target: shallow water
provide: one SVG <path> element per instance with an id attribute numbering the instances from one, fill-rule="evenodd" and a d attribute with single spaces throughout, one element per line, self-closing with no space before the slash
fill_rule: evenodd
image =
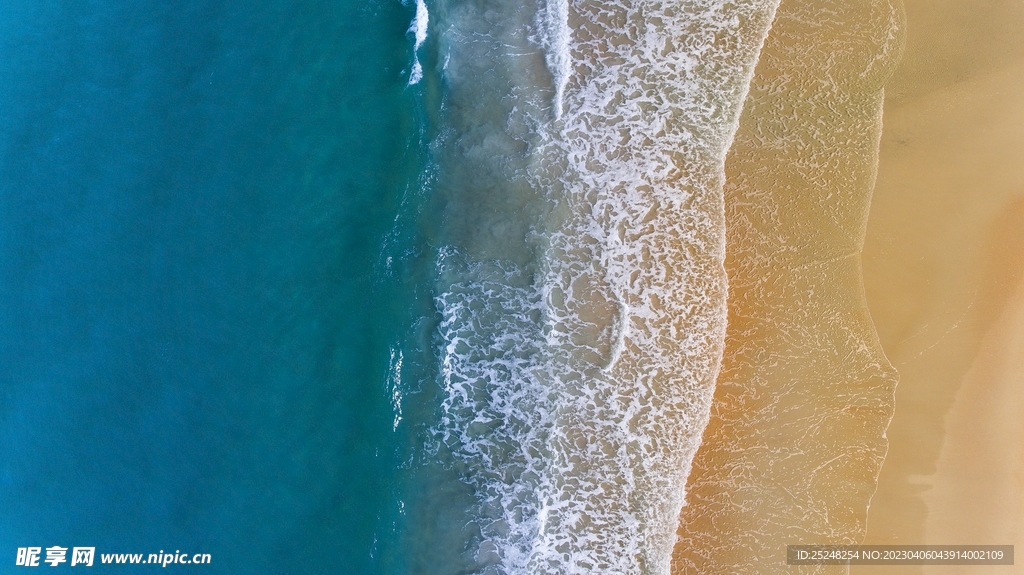
<path id="1" fill-rule="evenodd" d="M 707 1 L 665 6 L 656 2 L 523 5 L 504 2 L 451 2 L 434 8 L 442 104 L 437 119 L 431 194 L 447 215 L 429 240 L 436 250 L 437 376 L 409 400 L 440 404 L 434 423 L 424 422 L 423 482 L 466 505 L 458 512 L 436 505 L 437 496 L 424 495 L 410 509 L 409 540 L 427 537 L 417 572 L 443 572 L 455 568 L 484 573 L 666 573 L 688 466 L 703 428 L 720 355 L 724 321 L 722 166 L 756 57 L 774 9 L 772 1 L 728 8 Z M 428 526 L 452 526 L 433 533 Z"/>

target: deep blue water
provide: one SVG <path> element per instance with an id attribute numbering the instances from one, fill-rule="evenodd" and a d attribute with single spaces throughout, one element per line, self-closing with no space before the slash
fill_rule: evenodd
<path id="1" fill-rule="evenodd" d="M 415 210 L 416 176 L 422 169 L 416 87 L 407 87 L 413 7 L 391 0 L 293 0 L 69 1 L 4 0 L 0 10 L 0 572 L 13 571 L 17 546 L 95 546 L 98 553 L 155 553 L 161 550 L 211 553 L 211 566 L 171 569 L 217 573 L 369 573 L 403 571 L 394 533 L 406 441 L 393 429 L 394 411 L 388 393 L 389 349 L 409 331 L 415 277 L 389 271 L 389 254 L 415 259 L 418 249 L 400 217 Z"/>

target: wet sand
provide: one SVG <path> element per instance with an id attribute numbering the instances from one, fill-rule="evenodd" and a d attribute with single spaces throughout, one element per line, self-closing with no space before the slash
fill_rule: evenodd
<path id="1" fill-rule="evenodd" d="M 785 545 L 799 543 L 856 543 L 863 537 L 868 504 L 886 448 L 883 434 L 892 414 L 895 373 L 886 361 L 868 314 L 861 281 L 860 255 L 874 180 L 881 124 L 882 86 L 895 66 L 901 40 L 901 14 L 897 5 L 885 0 L 805 2 L 783 0 L 761 55 L 726 167 L 727 270 L 729 278 L 729 319 L 724 358 L 708 426 L 692 467 L 673 560 L 673 573 L 839 573 L 842 567 L 796 568 L 785 566 Z"/>
<path id="2" fill-rule="evenodd" d="M 786 543 L 1014 544 L 1024 548 L 1024 279 L 1024 3 L 1007 0 L 907 0 L 905 53 L 895 73 L 886 80 L 884 64 L 870 73 L 870 60 L 849 59 L 844 69 L 830 54 L 869 54 L 893 43 L 879 36 L 882 2 L 801 5 L 784 0 L 760 61 L 727 167 L 727 265 L 730 281 L 730 313 L 725 356 L 709 424 L 691 474 L 673 565 L 673 573 L 758 573 L 815 571 L 783 566 Z M 1020 560 L 1016 567 L 852 567 L 852 573 L 1024 573 Z M 884 114 L 879 148 L 872 148 L 867 105 L 885 84 Z M 821 23 L 821 14 L 834 14 L 847 23 Z M 888 362 L 901 374 L 892 409 L 894 375 Z"/>
<path id="3" fill-rule="evenodd" d="M 887 87 L 878 179 L 874 193 L 864 252 L 864 277 L 868 303 L 886 355 L 900 373 L 894 418 L 887 432 L 890 445 L 868 517 L 867 543 L 1015 544 L 1024 549 L 1020 528 L 1021 495 L 1024 490 L 1024 436 L 1020 422 L 1024 392 L 1024 314 L 1021 310 L 1021 279 L 1024 265 L 1024 4 L 1019 2 L 907 0 L 908 37 L 904 59 Z M 978 573 L 1024 572 L 1024 565 L 1013 568 L 982 567 L 936 568 L 853 568 L 852 573 Z"/>

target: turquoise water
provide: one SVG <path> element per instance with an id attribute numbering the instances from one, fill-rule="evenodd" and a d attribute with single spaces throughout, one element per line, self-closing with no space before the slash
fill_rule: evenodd
<path id="1" fill-rule="evenodd" d="M 410 249 L 395 231 L 422 162 L 416 91 L 407 88 L 413 8 L 396 2 L 294 0 L 141 2 L 7 0 L 0 7 L 0 387 L 0 572 L 13 571 L 17 546 L 97 546 L 97 553 L 203 552 L 212 554 L 211 573 L 375 573 L 387 571 L 399 483 L 397 442 L 387 384 L 390 345 L 406 332 L 408 282 L 385 273 L 386 256 Z"/>
<path id="2" fill-rule="evenodd" d="M 98 553 L 210 553 L 214 573 L 573 574 L 666 573 L 689 466 L 707 420 L 725 327 L 723 164 L 756 58 L 776 5 L 774 0 L 727 6 L 718 2 L 510 0 L 310 0 L 135 2 L 11 0 L 0 6 L 0 524 L 0 571 L 12 570 L 17 547 L 95 546 Z"/>

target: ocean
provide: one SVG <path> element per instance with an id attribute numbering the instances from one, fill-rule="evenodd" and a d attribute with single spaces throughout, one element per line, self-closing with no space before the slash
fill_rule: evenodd
<path id="1" fill-rule="evenodd" d="M 0 573 L 15 569 L 16 547 L 95 546 L 98 569 L 101 553 L 210 553 L 212 562 L 201 569 L 213 573 L 376 573 L 386 544 L 374 540 L 395 500 L 396 439 L 391 402 L 384 392 L 391 344 L 404 333 L 402 284 L 386 277 L 385 244 L 421 163 L 415 95 L 407 88 L 412 43 L 406 33 L 414 10 L 399 3 L 312 1 L 40 2 L 13 0 L 0 5 L 0 268 L 0 540 L 4 544 Z"/>
<path id="2" fill-rule="evenodd" d="M 209 573 L 500 574 L 668 574 L 692 461 L 707 423 L 725 345 L 727 316 L 725 162 L 758 59 L 779 1 L 563 0 L 304 0 L 139 2 L 7 0 L 0 8 L 0 510 L 1 569 L 13 569 L 16 548 L 96 546 L 97 567 L 114 571 L 133 567 L 101 564 L 100 554 L 210 554 L 210 564 L 170 566 Z"/>

